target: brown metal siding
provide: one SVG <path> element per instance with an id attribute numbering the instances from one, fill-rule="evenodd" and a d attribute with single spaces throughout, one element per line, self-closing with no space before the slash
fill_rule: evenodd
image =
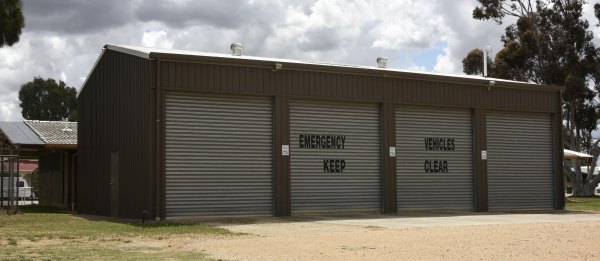
<path id="1" fill-rule="evenodd" d="M 65 190 L 63 182 L 64 181 L 63 174 L 65 170 L 64 160 L 66 156 L 62 150 L 52 150 L 42 149 L 39 153 L 39 192 L 38 190 L 39 204 L 47 206 L 53 206 L 63 208 L 64 197 L 63 192 Z"/>
<path id="2" fill-rule="evenodd" d="M 475 109 L 473 113 L 473 147 L 475 179 L 475 211 L 482 212 L 488 210 L 488 191 L 487 168 L 487 160 L 482 160 L 482 151 L 487 151 L 486 123 L 485 112 L 479 109 Z"/>
<path id="3" fill-rule="evenodd" d="M 563 210 L 565 206 L 564 182 L 563 175 L 563 165 L 564 159 L 563 155 L 564 151 L 561 145 L 563 144 L 562 135 L 562 121 L 561 114 L 554 113 L 552 117 L 553 126 L 554 146 L 554 174 L 555 196 L 554 209 L 559 210 Z"/>
<path id="4" fill-rule="evenodd" d="M 397 213 L 397 191 L 396 158 L 390 156 L 389 151 L 390 147 L 396 147 L 396 139 L 395 135 L 396 133 L 395 110 L 393 104 L 386 103 L 382 103 L 380 108 L 382 124 L 382 153 L 383 175 L 382 190 L 383 208 L 382 213 L 386 214 L 391 213 Z"/>
<path id="5" fill-rule="evenodd" d="M 290 145 L 290 132 L 289 123 L 290 116 L 289 112 L 290 108 L 290 101 L 289 97 L 276 96 L 274 102 L 274 135 L 275 139 L 274 152 L 275 159 L 274 198 L 275 205 L 274 208 L 274 216 L 287 216 L 291 215 L 290 200 L 290 156 L 282 156 L 282 145 Z"/>
<path id="6" fill-rule="evenodd" d="M 171 61 L 163 61 L 161 73 L 161 87 L 169 89 L 226 93 L 269 95 L 273 96 L 278 95 L 300 97 L 329 98 L 339 100 L 370 101 L 380 102 L 385 101 L 404 104 L 435 105 L 469 108 L 496 109 L 537 112 L 556 112 L 558 105 L 556 97 L 558 92 L 514 88 L 494 87 L 488 89 L 487 85 L 477 85 L 434 81 L 425 79 L 421 80 L 378 76 L 358 75 L 330 72 L 298 71 L 287 70 L 275 71 L 267 68 Z"/>
<path id="7" fill-rule="evenodd" d="M 106 50 L 78 99 L 79 123 L 79 157 L 77 187 L 77 208 L 80 213 L 110 215 L 110 153 L 117 150 L 120 156 L 119 181 L 119 212 L 121 217 L 138 218 L 143 210 L 152 210 L 153 161 L 152 157 L 151 136 L 152 123 L 150 119 L 151 111 L 150 83 L 151 76 L 150 61 L 148 60 L 112 51 Z"/>

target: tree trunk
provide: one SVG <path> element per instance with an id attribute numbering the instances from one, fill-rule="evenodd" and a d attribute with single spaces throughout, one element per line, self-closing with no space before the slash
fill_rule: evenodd
<path id="1" fill-rule="evenodd" d="M 584 183 L 583 178 L 581 172 L 580 160 L 575 159 L 577 160 L 573 160 L 573 164 L 574 180 L 572 178 L 571 182 L 574 196 L 582 196 L 585 194 Z"/>
<path id="2" fill-rule="evenodd" d="M 588 179 L 584 180 L 581 172 L 581 167 L 580 160 L 576 159 L 573 162 L 573 172 L 574 179 L 571 179 L 571 183 L 573 191 L 573 196 L 584 196 L 589 195 L 590 189 L 585 186 L 588 184 L 587 180 Z M 574 102 L 571 102 L 570 107 L 570 130 L 571 149 L 580 152 L 580 145 L 579 140 L 580 135 L 578 130 L 575 124 L 575 106 Z M 592 196 L 593 194 L 593 188 L 592 190 Z"/>
<path id="3" fill-rule="evenodd" d="M 598 157 L 600 156 L 600 150 L 598 147 L 599 142 L 600 144 L 600 139 L 597 139 L 590 147 L 591 153 L 593 157 L 590 166 L 590 171 L 588 171 L 588 181 L 587 183 L 585 196 L 595 196 L 595 190 L 598 185 L 599 182 L 600 184 L 600 172 L 598 175 L 594 176 L 593 175 L 595 171 L 597 164 Z"/>
<path id="4" fill-rule="evenodd" d="M 589 167 L 588 176 L 585 181 L 583 181 L 577 186 L 573 183 L 573 192 L 574 190 L 573 196 L 590 197 L 595 195 L 595 190 L 600 182 L 600 175 L 593 176 L 595 170 L 597 165 L 597 161 L 600 156 L 600 149 L 597 147 L 600 143 L 600 139 L 598 139 L 590 146 L 591 148 L 593 158 Z M 577 174 L 573 172 L 568 172 L 571 170 L 567 170 L 566 174 L 570 177 L 573 182 L 573 178 Z"/>
<path id="5" fill-rule="evenodd" d="M 591 197 L 595 195 L 595 190 L 596 186 L 594 186 L 591 184 L 585 184 L 584 186 L 583 184 L 583 189 L 581 194 L 579 195 L 575 195 L 574 193 L 574 196 L 587 197 Z"/>

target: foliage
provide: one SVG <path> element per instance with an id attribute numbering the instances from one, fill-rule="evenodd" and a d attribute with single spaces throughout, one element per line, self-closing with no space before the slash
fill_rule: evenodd
<path id="1" fill-rule="evenodd" d="M 0 214 L 0 249 L 4 249 L 2 259 L 13 260 L 125 260 L 171 259 L 184 260 L 203 260 L 207 258 L 200 252 L 189 252 L 163 247 L 144 246 L 146 241 L 168 241 L 176 236 L 187 235 L 191 236 L 206 235 L 229 235 L 227 230 L 200 223 L 191 223 L 155 222 L 142 224 L 138 221 L 117 220 L 99 217 L 83 216 L 75 216 L 53 208 L 33 206 L 22 206 L 23 215 L 12 215 Z"/>
<path id="2" fill-rule="evenodd" d="M 587 140 L 585 147 L 594 152 L 592 141 L 588 139 L 591 132 L 596 129 L 600 114 L 600 107 L 596 98 L 600 89 L 600 48 L 596 47 L 592 41 L 594 37 L 589 29 L 590 23 L 582 17 L 583 6 L 586 2 L 582 0 L 549 0 L 545 1 L 517 0 L 478 0 L 479 4 L 473 11 L 473 18 L 481 20 L 493 20 L 500 25 L 507 15 L 517 18 L 516 23 L 508 25 L 501 39 L 503 47 L 488 64 L 488 75 L 492 77 L 551 85 L 564 86 L 563 101 L 563 118 L 567 125 L 565 145 L 572 150 L 581 151 L 582 141 Z M 596 178 L 584 178 L 579 170 L 579 162 L 575 161 L 575 172 L 565 170 L 570 179 L 575 182 L 575 195 L 589 194 L 600 180 L 600 176 Z M 463 72 L 470 74 L 482 74 L 482 51 L 477 49 L 468 53 L 463 60 Z M 600 20 L 600 4 L 595 4 L 595 14 Z"/>
<path id="3" fill-rule="evenodd" d="M 24 17 L 22 13 L 22 4 L 20 0 L 0 0 L 0 48 L 6 45 L 11 46 L 19 41 L 23 26 L 25 26 Z"/>
<path id="4" fill-rule="evenodd" d="M 570 101 L 576 99 L 588 100 L 593 99 L 594 92 L 588 88 L 586 79 L 598 71 L 598 50 L 592 42 L 593 35 L 589 29 L 589 22 L 582 18 L 582 6 L 585 1 L 577 1 L 551 0 L 549 5 L 539 0 L 534 7 L 530 1 L 514 0 L 478 0 L 482 5 L 474 10 L 473 15 L 474 19 L 492 19 L 500 23 L 506 15 L 517 17 L 517 22 L 508 26 L 501 40 L 504 45 L 489 68 L 490 76 L 514 80 L 527 81 L 543 84 L 566 86 L 565 100 Z M 469 74 L 481 74 L 482 62 L 482 50 L 476 49 L 468 53 L 463 62 L 465 72 Z M 600 88 L 599 82 L 595 80 L 595 87 Z"/>
<path id="5" fill-rule="evenodd" d="M 66 118 L 73 122 L 77 120 L 76 110 L 77 108 L 77 101 L 76 96 L 77 92 L 75 88 L 68 86 L 60 80 L 58 84 L 54 79 L 44 79 L 40 77 L 35 77 L 33 81 L 23 84 L 19 92 L 20 107 L 22 108 L 22 117 L 28 120 L 38 120 L 59 121 Z"/>
<path id="6" fill-rule="evenodd" d="M 483 68 L 483 63 L 484 55 L 482 50 L 478 49 L 472 49 L 463 60 L 463 71 L 468 74 L 473 75 L 484 75 Z M 493 71 L 494 64 L 488 55 L 487 62 L 488 72 Z"/>

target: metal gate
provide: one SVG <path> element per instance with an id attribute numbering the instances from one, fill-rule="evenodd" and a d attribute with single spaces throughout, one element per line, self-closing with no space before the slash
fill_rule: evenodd
<path id="1" fill-rule="evenodd" d="M 474 190 L 473 185 L 474 170 L 472 160 L 473 151 L 472 142 L 472 115 L 469 110 L 437 109 L 418 107 L 396 107 L 396 146 L 397 176 L 397 203 L 398 209 L 412 210 L 453 209 L 473 209 Z"/>
<path id="2" fill-rule="evenodd" d="M 554 174 L 552 165 L 553 151 L 551 115 L 536 115 L 497 113 L 488 113 L 486 117 L 487 131 L 487 154 L 488 190 L 489 210 L 508 209 L 553 209 L 554 196 L 553 191 L 554 184 L 553 179 Z"/>
<path id="3" fill-rule="evenodd" d="M 23 181 L 19 173 L 19 165 L 20 159 L 19 154 L 19 150 L 14 151 L 11 149 L 7 149 L 3 147 L 0 147 L 0 209 L 7 208 L 7 214 L 14 214 L 19 213 L 19 204 L 22 198 L 24 202 L 26 191 L 22 190 L 20 185 Z"/>
<path id="4" fill-rule="evenodd" d="M 379 212 L 381 207 L 381 172 L 380 127 L 379 109 L 377 105 L 371 104 L 305 101 L 293 100 L 291 104 L 291 146 L 290 150 L 291 170 L 291 207 L 292 213 L 318 211 L 366 211 Z"/>
<path id="5" fill-rule="evenodd" d="M 166 217 L 180 216 L 250 215 L 272 214 L 273 138 L 273 121 L 272 102 L 271 98 L 253 97 L 242 97 L 207 95 L 196 96 L 191 94 L 174 93 L 166 95 Z"/>

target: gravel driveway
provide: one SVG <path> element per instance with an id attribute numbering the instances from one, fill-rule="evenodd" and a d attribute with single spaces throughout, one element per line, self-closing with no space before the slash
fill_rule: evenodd
<path id="1" fill-rule="evenodd" d="M 240 224 L 220 224 L 220 226 L 244 235 L 190 239 L 183 248 L 204 251 L 214 258 L 230 260 L 403 260 L 407 259 L 426 260 L 517 260 L 600 260 L 597 235 L 600 230 L 600 214 L 553 213 L 552 214 L 501 214 L 457 215 L 429 217 L 380 216 L 326 217 L 296 218 L 267 218 Z"/>

